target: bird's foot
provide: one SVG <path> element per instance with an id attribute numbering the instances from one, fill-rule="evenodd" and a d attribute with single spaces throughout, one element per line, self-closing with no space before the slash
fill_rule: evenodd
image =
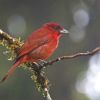
<path id="1" fill-rule="evenodd" d="M 45 68 L 45 66 L 47 63 L 47 61 L 40 59 L 39 58 L 38 62 L 34 62 L 34 63 L 39 70 L 42 70 L 40 69 Z"/>
<path id="2" fill-rule="evenodd" d="M 39 59 L 39 62 L 38 62 L 40 70 L 42 68 L 45 68 L 45 66 L 47 63 L 47 61 L 45 60 Z"/>

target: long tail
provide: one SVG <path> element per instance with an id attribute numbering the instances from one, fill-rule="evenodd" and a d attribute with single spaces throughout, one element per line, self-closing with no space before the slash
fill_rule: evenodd
<path id="1" fill-rule="evenodd" d="M 13 66 L 9 69 L 6 75 L 2 78 L 1 82 L 4 82 L 13 72 L 17 67 L 19 64 L 20 66 L 21 61 L 20 63 L 20 59 L 19 61 L 15 62 Z"/>

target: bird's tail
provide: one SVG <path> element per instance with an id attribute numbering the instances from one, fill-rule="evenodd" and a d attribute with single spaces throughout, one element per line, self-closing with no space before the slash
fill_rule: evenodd
<path id="1" fill-rule="evenodd" d="M 20 66 L 21 61 L 20 63 L 20 59 L 19 61 L 15 62 L 12 67 L 8 70 L 7 74 L 2 78 L 1 82 L 4 82 L 13 72 L 17 67 L 19 64 Z"/>

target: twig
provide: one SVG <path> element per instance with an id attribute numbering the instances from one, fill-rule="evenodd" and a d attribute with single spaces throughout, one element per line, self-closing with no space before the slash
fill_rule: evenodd
<path id="1" fill-rule="evenodd" d="M 73 54 L 68 56 L 64 56 L 58 57 L 56 59 L 49 61 L 48 62 L 44 64 L 44 66 L 51 65 L 59 61 L 64 60 L 71 59 L 83 56 L 89 56 L 90 54 L 90 56 L 94 55 L 94 54 L 99 52 L 100 51 L 100 47 L 98 47 L 92 50 L 93 51 L 82 52 Z"/>

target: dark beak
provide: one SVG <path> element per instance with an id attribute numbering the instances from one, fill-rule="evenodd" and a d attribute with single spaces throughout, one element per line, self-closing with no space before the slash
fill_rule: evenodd
<path id="1" fill-rule="evenodd" d="M 64 34 L 69 34 L 69 31 L 65 29 L 63 29 L 59 31 L 61 32 L 59 33 Z"/>

